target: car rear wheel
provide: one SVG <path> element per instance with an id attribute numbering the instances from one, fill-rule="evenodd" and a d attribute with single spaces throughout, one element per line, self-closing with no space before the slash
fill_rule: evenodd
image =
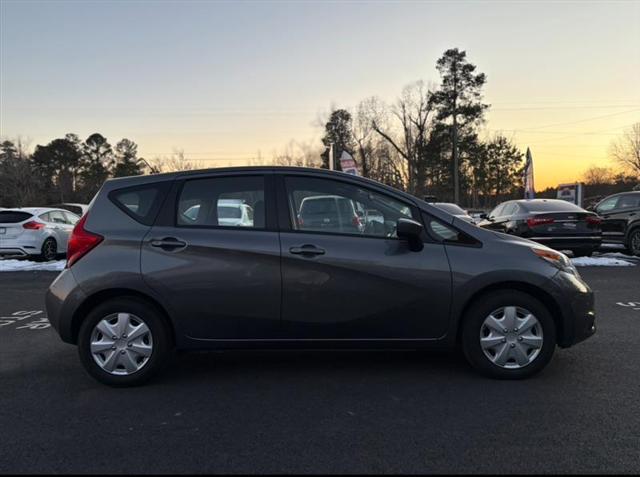
<path id="1" fill-rule="evenodd" d="M 632 230 L 629 236 L 627 248 L 631 254 L 636 256 L 640 256 L 640 228 L 635 228 L 637 229 Z"/>
<path id="2" fill-rule="evenodd" d="M 57 247 L 57 243 L 54 238 L 48 237 L 50 238 L 45 239 L 41 248 L 41 253 L 39 258 L 44 261 L 51 261 L 56 259 L 58 255 Z"/>
<path id="3" fill-rule="evenodd" d="M 464 354 L 471 365 L 480 372 L 492 378 L 505 379 L 521 379 L 534 375 L 546 366 L 552 358 L 556 345 L 556 332 L 555 323 L 549 312 L 541 302 L 530 295 L 517 291 L 498 291 L 484 296 L 471 305 L 464 318 L 462 334 L 462 343 Z"/>
<path id="4" fill-rule="evenodd" d="M 92 310 L 82 324 L 79 332 L 78 349 L 81 361 L 88 373 L 101 383 L 113 386 L 135 386 L 145 382 L 156 374 L 162 367 L 171 349 L 170 335 L 161 314 L 151 305 L 133 298 L 118 298 L 104 302 Z"/>

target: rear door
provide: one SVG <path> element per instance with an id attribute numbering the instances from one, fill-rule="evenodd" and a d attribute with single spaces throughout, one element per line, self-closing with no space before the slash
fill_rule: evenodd
<path id="1" fill-rule="evenodd" d="M 197 339 L 263 339 L 276 336 L 279 328 L 281 287 L 279 238 L 275 223 L 272 175 L 267 173 L 236 173 L 194 177 L 176 182 L 159 218 L 144 239 L 142 246 L 142 272 L 145 281 L 167 301 L 187 336 Z M 227 221 L 228 210 L 222 208 L 230 204 L 245 204 L 253 208 L 253 218 L 244 223 Z"/>
<path id="2" fill-rule="evenodd" d="M 404 217 L 422 221 L 416 207 L 411 203 L 349 181 L 315 177 L 302 174 L 279 176 L 278 205 L 281 233 L 283 294 L 282 299 L 283 327 L 286 337 L 296 339 L 348 339 L 352 340 L 403 339 L 429 339 L 441 337 L 447 331 L 451 293 L 451 278 L 448 260 L 442 244 L 426 242 L 423 251 L 411 252 L 407 244 L 395 236 L 396 219 Z M 349 228 L 334 219 L 335 207 L 324 208 L 327 217 L 316 217 L 314 221 L 300 220 L 300 210 L 305 203 L 321 200 L 330 195 L 347 204 L 359 204 L 349 212 Z M 362 220 L 362 226 L 357 226 L 358 216 L 355 209 L 374 210 L 381 220 Z"/>

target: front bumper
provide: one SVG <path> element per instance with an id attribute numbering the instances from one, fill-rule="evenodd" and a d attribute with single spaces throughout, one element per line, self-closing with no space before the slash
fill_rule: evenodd
<path id="1" fill-rule="evenodd" d="M 578 276 L 566 272 L 560 271 L 551 279 L 554 298 L 559 305 L 562 319 L 558 346 L 566 348 L 585 340 L 590 337 L 596 332 L 595 316 L 595 297 L 593 292 L 587 284 Z"/>
<path id="2" fill-rule="evenodd" d="M 45 297 L 45 302 L 48 318 L 52 327 L 57 331 L 63 341 L 69 343 L 75 343 L 76 338 L 73 332 L 73 317 L 80 306 L 86 300 L 86 295 L 79 286 L 71 270 L 65 268 L 58 276 L 50 286 Z"/>

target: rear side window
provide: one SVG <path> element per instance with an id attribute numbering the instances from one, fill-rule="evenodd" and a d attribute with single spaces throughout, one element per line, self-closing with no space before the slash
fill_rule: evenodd
<path id="1" fill-rule="evenodd" d="M 198 227 L 231 227 L 265 229 L 265 182 L 263 176 L 238 176 L 236 177 L 218 177 L 187 180 L 184 185 L 180 194 L 176 215 L 176 222 L 177 226 Z"/>
<path id="2" fill-rule="evenodd" d="M 109 193 L 110 200 L 128 215 L 137 221 L 145 225 L 152 225 L 158 212 L 166 192 L 170 185 L 169 181 L 141 186 L 137 186 L 115 190 Z"/>
<path id="3" fill-rule="evenodd" d="M 17 223 L 22 222 L 32 217 L 33 215 L 29 213 L 25 212 L 15 211 L 0 211 L 0 223 Z"/>
<path id="4" fill-rule="evenodd" d="M 621 196 L 617 207 L 622 209 L 640 207 L 640 194 L 631 194 L 629 195 Z"/>

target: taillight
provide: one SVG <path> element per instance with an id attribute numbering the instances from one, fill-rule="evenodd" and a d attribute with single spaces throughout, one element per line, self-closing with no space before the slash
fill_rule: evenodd
<path id="1" fill-rule="evenodd" d="M 602 221 L 600 217 L 596 216 L 587 216 L 586 221 L 588 224 L 593 225 L 600 225 Z"/>
<path id="2" fill-rule="evenodd" d="M 362 226 L 362 223 L 360 217 L 356 216 L 354 216 L 352 220 L 352 224 L 358 228 Z"/>
<path id="3" fill-rule="evenodd" d="M 67 247 L 67 262 L 66 267 L 69 268 L 76 262 L 99 244 L 103 240 L 102 236 L 88 231 L 83 227 L 88 216 L 86 213 L 76 224 L 69 239 Z"/>
<path id="4" fill-rule="evenodd" d="M 555 221 L 553 218 L 545 217 L 532 217 L 527 219 L 527 225 L 530 227 L 547 224 L 553 223 Z"/>
<path id="5" fill-rule="evenodd" d="M 46 226 L 45 224 L 33 221 L 31 221 L 24 224 L 23 223 L 23 228 L 29 230 L 38 230 L 42 229 Z"/>

